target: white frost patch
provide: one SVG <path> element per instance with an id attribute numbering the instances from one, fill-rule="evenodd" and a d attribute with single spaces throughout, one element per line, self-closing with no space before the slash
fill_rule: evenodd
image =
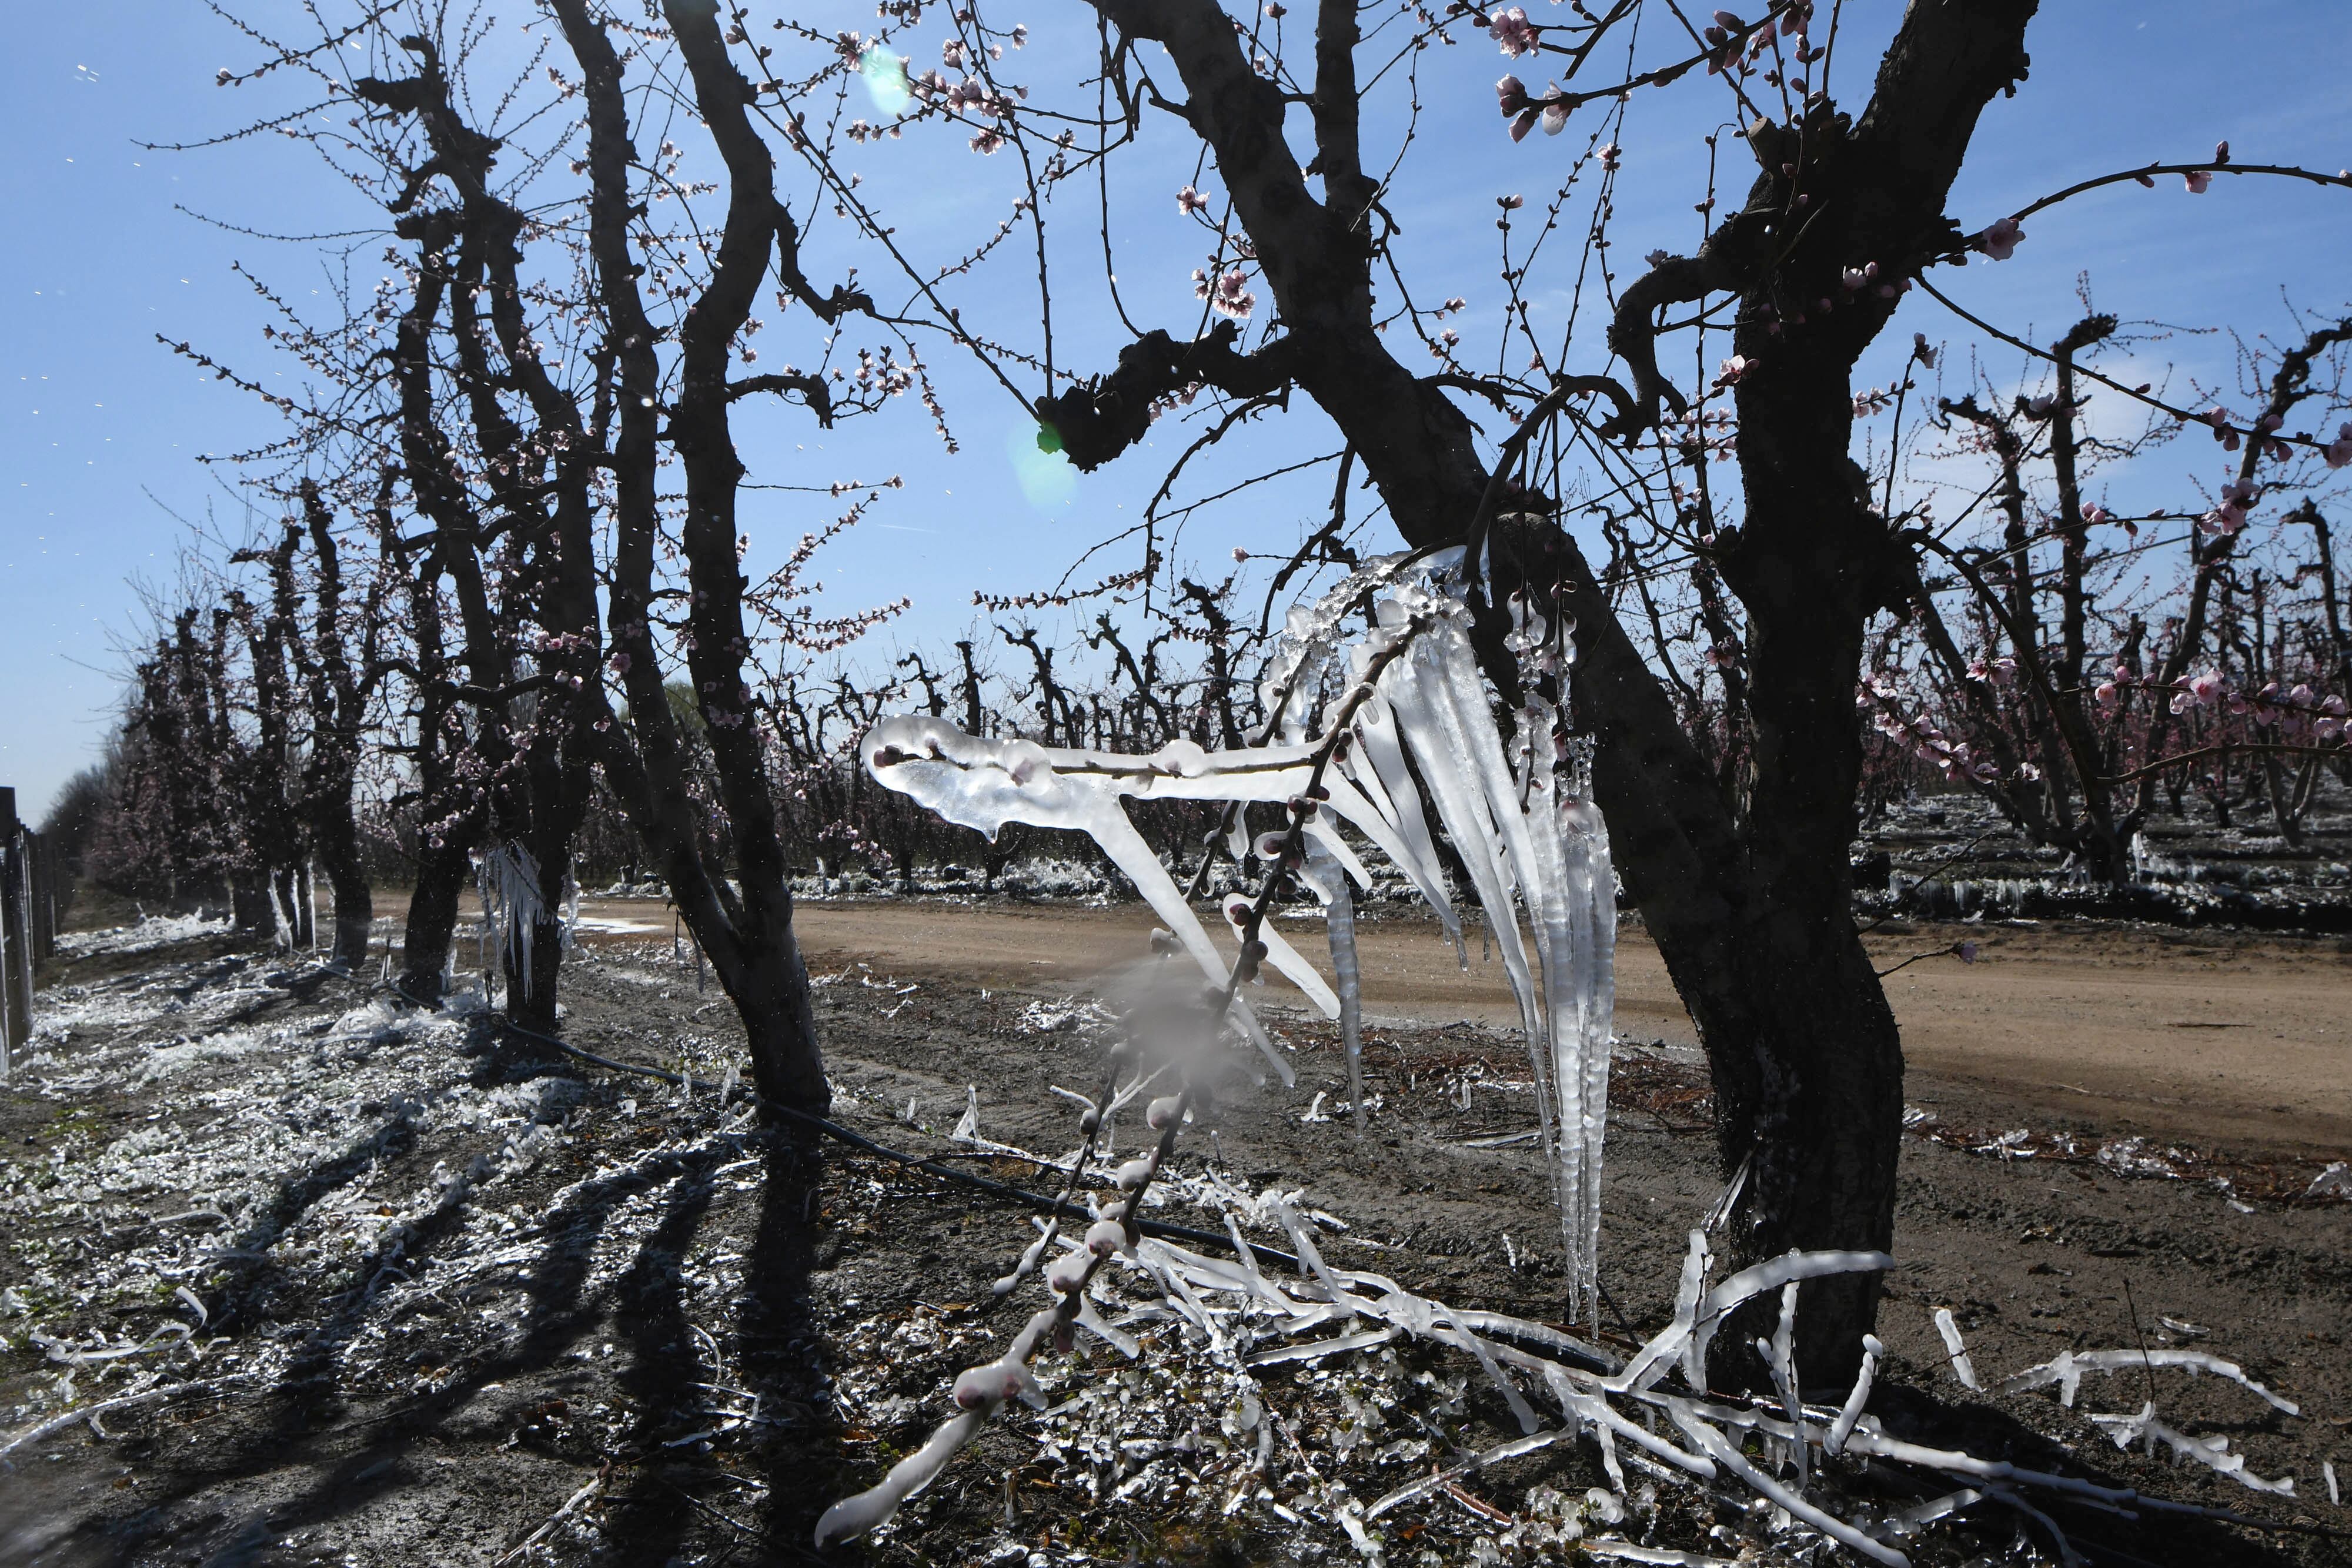
<path id="1" fill-rule="evenodd" d="M 192 915 L 176 916 L 144 916 L 136 924 L 89 931 L 61 933 L 58 939 L 58 951 L 76 958 L 104 953 L 142 953 L 194 938 L 227 935 L 233 928 L 229 918 L 205 919 Z"/>

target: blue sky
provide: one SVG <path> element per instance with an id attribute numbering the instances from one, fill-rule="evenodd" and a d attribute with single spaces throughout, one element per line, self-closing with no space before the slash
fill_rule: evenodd
<path id="1" fill-rule="evenodd" d="M 226 353 L 268 378 L 259 307 L 232 265 L 242 261 L 298 300 L 328 278 L 311 249 L 245 234 L 346 228 L 369 216 L 303 147 L 269 136 L 198 153 L 148 152 L 138 142 L 194 141 L 237 125 L 271 89 L 215 89 L 215 69 L 250 63 L 251 49 L 200 5 L 141 0 L 21 7 L 13 21 L 0 126 L 17 155 L 0 167 L 0 206 L 14 221 L 0 262 L 0 774 L 37 816 L 63 779 L 95 757 L 117 703 L 118 643 L 138 627 L 141 585 L 167 592 L 196 532 L 236 541 L 252 523 L 227 475 L 196 461 L 270 439 L 277 417 L 156 344 L 158 333 Z M 2029 37 L 2035 68 L 2015 99 L 1992 105 L 1950 210 L 1971 227 L 2079 177 L 2147 161 L 2199 159 L 2227 137 L 2240 161 L 2352 166 L 2352 39 L 2340 5 L 2315 0 L 2160 1 L 2132 6 L 2052 4 Z M 872 661 L 951 640 L 972 622 L 971 594 L 1044 589 L 1092 541 L 1129 523 L 1192 426 L 1160 425 L 1153 444 L 1041 507 L 1023 494 L 1012 464 L 1026 424 L 1006 394 L 944 351 L 934 359 L 961 452 L 947 457 L 913 401 L 831 434 L 782 410 L 746 420 L 741 443 L 756 480 L 803 485 L 903 474 L 908 482 L 820 560 L 825 604 L 843 610 L 911 595 L 915 609 L 867 651 Z M 2352 302 L 2352 192 L 2238 179 L 2201 197 L 2123 185 L 2037 217 L 2013 261 L 1941 274 L 1938 286 L 2015 330 L 2051 333 L 2074 319 L 2076 275 L 2088 267 L 2102 308 L 2187 328 L 2293 332 L 2281 298 L 2333 316 Z M 1492 82 L 1508 65 L 1484 38 L 1422 57 L 1423 119 L 1390 204 L 1406 226 L 1399 248 L 1423 302 L 1465 295 L 1465 339 L 1493 320 L 1496 194 L 1542 199 L 1588 128 L 1513 147 L 1493 110 Z M 1139 324 L 1192 331 L 1198 234 L 1178 225 L 1173 192 L 1192 177 L 1193 146 L 1162 118 L 1114 176 L 1121 298 Z M 1615 255 L 1690 247 L 1717 99 L 1703 78 L 1636 100 L 1624 131 Z M 971 155 L 954 136 L 876 143 L 854 162 L 915 249 L 949 256 L 997 223 L 1014 193 L 1009 159 Z M 1108 370 L 1118 343 L 1091 214 L 1072 191 L 1055 243 L 1057 360 Z M 1235 543 L 1286 550 L 1300 521 L 1328 503 L 1328 470 L 1188 524 L 1179 559 L 1223 575 Z M 1074 0 L 1025 16 L 1034 42 L 1002 68 L 1045 89 L 1092 49 L 1093 27 Z M 1237 438 L 1202 469 L 1202 483 L 1337 447 L 1315 414 L 1301 411 Z M 1034 258 L 1016 246 L 958 286 L 963 307 L 1016 324 L 1034 317 Z M 777 490 L 746 498 L 755 559 L 772 559 L 832 509 L 827 499 Z M 1872 51 L 1900 13 L 1891 0 L 1848 0 L 1837 97 L 1858 110 Z M 2230 342 L 2210 334 L 2142 344 L 2139 362 L 2230 382 Z M 1932 301 L 1914 293 L 1885 341 L 1967 337 Z M 2179 444 L 2137 482 L 2179 499 L 2183 477 L 2215 465 L 2199 444 Z M 822 237 L 811 270 L 824 278 L 855 260 L 879 277 L 879 257 Z M 823 26 L 871 26 L 871 6 L 802 7 Z M 1565 277 L 1541 279 L 1537 319 L 1559 319 Z M 945 29 L 925 26 L 904 48 L 927 67 Z M 1734 197 L 1747 181 L 1728 136 L 1723 152 Z M 1137 564 L 1130 548 L 1103 559 L 1108 570 Z M 1575 369 L 1598 368 L 1597 332 Z M 255 0 L 257 17 L 291 8 Z"/>

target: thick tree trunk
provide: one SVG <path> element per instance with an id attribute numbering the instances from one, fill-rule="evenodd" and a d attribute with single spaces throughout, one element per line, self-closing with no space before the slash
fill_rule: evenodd
<path id="1" fill-rule="evenodd" d="M 331 961 L 356 975 L 365 959 L 373 929 L 373 891 L 362 866 L 351 806 L 350 786 L 346 780 L 338 803 L 331 791 L 314 802 L 310 828 L 318 859 L 327 874 L 332 895 L 334 927 Z"/>
<path id="2" fill-rule="evenodd" d="M 1577 619 L 1576 713 L 1599 732 L 1595 787 L 1627 882 L 1701 1030 L 1716 1084 L 1725 1174 L 1745 1172 L 1731 1250 L 1744 1262 L 1798 1247 L 1881 1249 L 1890 1245 L 1903 1062 L 1895 1022 L 1850 915 L 1850 866 L 1862 740 L 1853 704 L 1868 616 L 1902 597 L 1902 556 L 1851 460 L 1851 366 L 1895 309 L 1890 298 L 1842 287 L 1842 269 L 1874 265 L 1891 284 L 1952 246 L 1941 208 L 1984 104 L 2021 75 L 2032 0 L 1912 0 L 1859 125 L 1822 104 L 1799 127 L 1750 127 L 1761 178 L 1696 258 L 1665 257 L 1624 292 L 1610 342 L 1633 376 L 1606 434 L 1636 434 L 1656 423 L 1667 391 L 1650 341 L 1660 308 L 1728 292 L 1742 296 L 1737 351 L 1764 368 L 1738 385 L 1745 519 L 1723 530 L 1715 565 L 1749 615 L 1754 776 L 1747 801 L 1727 799 L 1573 542 L 1551 524 L 1517 525 L 1510 572 L 1545 589 L 1559 581 Z M 1320 6 L 1312 103 L 1319 200 L 1288 146 L 1284 95 L 1255 75 L 1224 11 L 1205 0 L 1093 0 L 1126 37 L 1164 44 L 1188 89 L 1183 116 L 1211 149 L 1275 297 L 1283 335 L 1247 356 L 1225 325 L 1190 345 L 1151 333 L 1128 348 L 1112 375 L 1039 405 L 1076 465 L 1092 469 L 1143 438 L 1153 399 L 1196 382 L 1244 397 L 1297 384 L 1311 393 L 1366 464 L 1406 541 L 1421 547 L 1461 539 L 1486 506 L 1489 477 L 1468 420 L 1441 388 L 1397 362 L 1371 325 L 1372 185 L 1358 154 L 1357 14 L 1337 3 Z M 1806 1286 L 1799 1362 L 1807 1385 L 1842 1385 L 1873 1322 L 1880 1282 L 1868 1275 Z M 1517 675 L 1495 627 L 1481 645 L 1507 692 Z M 1780 223 L 1810 204 L 1812 216 L 1785 235 Z"/>
<path id="3" fill-rule="evenodd" d="M 728 61 L 713 4 L 673 3 L 667 13 L 730 177 L 728 212 L 709 287 L 688 314 L 670 438 L 687 473 L 688 509 L 680 534 L 692 590 L 688 664 L 715 762 L 740 874 L 740 895 L 703 852 L 704 826 L 688 787 L 685 740 L 671 709 L 648 623 L 655 616 L 654 568 L 660 525 L 656 485 L 662 377 L 630 247 L 628 172 L 634 161 L 619 56 L 582 0 L 554 0 L 556 16 L 583 70 L 590 132 L 591 251 L 617 340 L 621 388 L 613 455 L 615 524 L 608 617 L 615 667 L 630 702 L 630 735 L 610 721 L 599 730 L 604 772 L 744 1024 L 758 1092 L 773 1104 L 822 1113 L 831 1103 L 803 968 L 793 933 L 789 873 L 767 784 L 758 711 L 742 679 L 746 638 L 733 502 L 740 470 L 728 425 L 730 340 L 744 321 L 772 262 L 800 299 L 830 321 L 845 307 L 844 298 L 818 299 L 801 276 L 790 216 L 773 196 L 772 161 L 745 116 L 750 89 Z M 800 392 L 822 411 L 826 389 L 808 377 L 760 378 Z"/>
<path id="4" fill-rule="evenodd" d="M 432 1004 L 443 998 L 445 973 L 448 970 L 460 897 L 472 873 L 468 843 L 454 835 L 444 842 L 420 844 L 416 883 L 412 893 L 405 922 L 400 971 L 400 987 L 415 1000 Z"/>

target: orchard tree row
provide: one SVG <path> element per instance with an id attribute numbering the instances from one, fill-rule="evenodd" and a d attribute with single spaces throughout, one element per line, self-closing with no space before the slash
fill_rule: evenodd
<path id="1" fill-rule="evenodd" d="M 854 767 L 854 739 L 883 713 L 912 709 L 1060 747 L 1244 746 L 1264 720 L 1254 688 L 1290 600 L 1381 551 L 1470 546 L 1479 652 L 1505 723 L 1523 706 L 1511 601 L 1574 630 L 1567 684 L 1622 874 L 1706 1042 L 1741 1257 L 1887 1244 L 1902 1101 L 1896 1027 L 1851 916 L 1848 853 L 1864 801 L 1927 779 L 1976 791 L 2092 879 L 2123 879 L 2139 826 L 2197 798 L 2295 836 L 2345 761 L 2348 613 L 2332 533 L 2352 445 L 2342 374 L 2352 312 L 2339 298 L 2246 307 L 2224 373 L 2147 371 L 2166 334 L 2130 319 L 2132 277 L 2085 277 L 2072 324 L 2049 331 L 1969 309 L 1954 268 L 2027 270 L 2082 202 L 2173 203 L 2174 223 L 2227 231 L 2231 199 L 2261 183 L 2336 213 L 2352 176 L 2301 166 L 2294 149 L 2072 148 L 2051 193 L 2011 213 L 1951 210 L 1979 125 L 2026 77 L 2032 0 L 1924 0 L 1866 22 L 1800 0 L 1706 17 L 1643 0 L 1549 9 L 1109 0 L 1035 20 L 971 1 L 886 0 L 862 27 L 697 0 L 466 7 L 411 1 L 320 6 L 300 39 L 250 27 L 221 85 L 265 105 L 210 155 L 268 136 L 306 142 L 367 205 L 366 239 L 327 245 L 340 295 L 324 315 L 257 272 L 268 343 L 171 345 L 282 413 L 283 436 L 228 462 L 260 520 L 157 604 L 114 768 L 103 852 L 123 879 L 267 907 L 309 862 L 333 883 L 339 955 L 358 957 L 371 870 L 411 886 L 400 983 L 421 1000 L 438 994 L 464 887 L 486 879 L 532 929 L 507 950 L 516 1020 L 552 1027 L 562 904 L 586 865 L 634 863 L 664 884 L 743 1018 L 761 1094 L 814 1110 L 827 1092 L 791 921 L 795 872 L 997 854 L 919 821 Z M 820 608 L 814 554 L 898 491 L 901 478 L 825 473 L 787 432 L 890 420 L 913 465 L 955 456 L 953 388 L 1034 421 L 1040 453 L 1083 472 L 1157 464 L 1159 486 L 1102 576 L 992 601 L 954 645 L 876 650 L 904 598 L 846 612 Z M 1800 1362 L 1849 1358 L 1878 1286 L 1863 1275 L 1811 1287 Z M 752 484 L 828 510 L 779 565 L 749 572 Z M 1187 556 L 1181 528 L 1196 516 L 1260 517 L 1231 566 Z M 1661 131 L 1706 155 L 1684 191 L 1623 151 Z M 1627 214 L 1668 210 L 1693 239 L 1632 259 Z M 1200 821 L 1151 827 L 1171 861 L 1200 853 Z"/>

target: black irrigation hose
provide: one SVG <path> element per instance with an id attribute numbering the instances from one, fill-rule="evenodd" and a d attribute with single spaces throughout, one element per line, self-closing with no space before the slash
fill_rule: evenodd
<path id="1" fill-rule="evenodd" d="M 769 1101 L 751 1090 L 741 1090 L 747 1100 L 765 1110 L 780 1113 L 853 1148 L 960 1186 L 1043 1212 L 1084 1218 L 1094 1218 L 1085 1208 L 1013 1185 L 973 1175 L 926 1157 L 892 1149 L 825 1117 Z M 485 1013 L 491 1022 L 509 1033 L 596 1066 L 650 1078 L 677 1086 L 690 1086 L 686 1075 L 603 1056 L 517 1024 L 496 1010 Z M 1612 1375 L 1620 1368 L 1612 1357 L 1570 1340 L 1565 1345 L 1549 1337 L 1532 1343 L 1507 1324 L 1480 1323 L 1479 1333 L 1558 1358 L 1570 1346 L 1565 1359 Z M 1140 1218 L 1138 1226 L 1144 1235 L 1238 1253 L 1233 1236 Z M 1262 1262 L 1305 1274 L 1303 1263 L 1292 1254 L 1250 1241 L 1247 1248 Z M 389 988 L 414 1006 L 430 1008 L 393 981 Z"/>
<path id="2" fill-rule="evenodd" d="M 946 1166 L 932 1159 L 894 1150 L 827 1118 L 764 1099 L 753 1091 L 742 1090 L 744 1096 L 764 1110 L 782 1113 L 854 1148 L 961 1186 L 1045 1212 L 1090 1219 L 1094 1217 L 1080 1206 Z M 506 1031 L 599 1067 L 655 1079 L 677 1086 L 691 1086 L 686 1075 L 603 1056 L 519 1025 L 500 1013 L 488 1012 L 489 1020 Z M 1141 1232 L 1157 1238 L 1213 1247 L 1229 1253 L 1236 1249 L 1232 1237 L 1223 1234 L 1147 1218 L 1139 1221 Z M 1251 1242 L 1250 1249 L 1263 1262 L 1300 1271 L 1300 1261 L 1290 1254 Z M 390 988 L 414 1006 L 430 1008 L 394 981 Z"/>

